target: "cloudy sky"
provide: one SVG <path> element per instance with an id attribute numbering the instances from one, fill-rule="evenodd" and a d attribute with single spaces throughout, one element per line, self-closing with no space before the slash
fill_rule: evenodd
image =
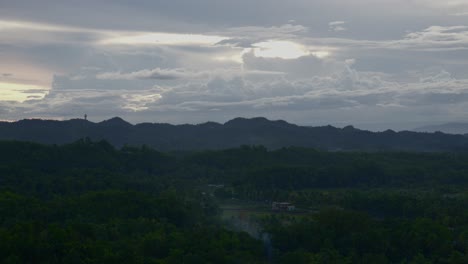
<path id="1" fill-rule="evenodd" d="M 468 120 L 468 0 L 238 0 L 234 1 L 214 0 L 108 0 L 56 0 L 0 0 L 0 119 L 47 118 L 59 119 L 80 118 L 86 113 L 93 122 L 119 115 L 133 123 L 147 122 L 194 123 L 209 121 L 224 122 L 236 116 L 248 117 L 261 116 L 306 125 L 332 124 L 340 126 L 349 124 L 368 129 L 408 129 L 428 124 Z"/>

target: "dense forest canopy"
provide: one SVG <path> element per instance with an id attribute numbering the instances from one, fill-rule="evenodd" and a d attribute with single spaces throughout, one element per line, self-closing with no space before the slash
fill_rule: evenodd
<path id="1" fill-rule="evenodd" d="M 224 150 L 188 152 L 161 152 L 145 146 L 116 148 L 107 142 L 84 139 L 62 146 L 12 141 L 0 141 L 0 263 L 468 263 L 468 154 L 461 152 L 422 153 L 410 152 L 327 152 L 314 149 L 293 147 L 270 150 L 262 146 L 246 146 Z M 261 209 L 249 216 L 249 221 L 254 221 L 261 236 L 239 230 L 222 220 L 224 204 L 251 204 L 266 208 L 274 201 L 288 201 L 299 209 L 294 213 L 279 213 Z"/>

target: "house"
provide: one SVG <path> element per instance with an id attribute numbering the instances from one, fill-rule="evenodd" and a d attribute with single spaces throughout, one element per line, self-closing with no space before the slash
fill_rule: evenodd
<path id="1" fill-rule="evenodd" d="M 293 211 L 295 210 L 295 206 L 293 204 L 286 202 L 273 202 L 272 205 L 272 210 L 275 211 Z"/>

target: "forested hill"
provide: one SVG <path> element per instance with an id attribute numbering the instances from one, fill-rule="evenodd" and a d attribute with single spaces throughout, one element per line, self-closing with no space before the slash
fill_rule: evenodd
<path id="1" fill-rule="evenodd" d="M 82 140 L 62 146 L 52 146 L 21 142 L 0 142 L 0 263 L 48 263 L 135 263 L 174 264 L 223 263 L 230 264 L 350 263 L 414 264 L 419 263 L 468 264 L 468 153 L 330 152 L 301 148 L 287 148 L 271 151 L 259 146 L 215 151 L 190 152 L 176 155 L 156 151 L 148 147 L 116 149 L 104 141 Z M 272 201 L 286 201 L 298 206 L 294 212 L 271 211 Z M 263 235 L 244 232 L 250 225 Z"/>
<path id="2" fill-rule="evenodd" d="M 15 122 L 0 122 L 0 140 L 14 140 L 29 141 L 48 144 L 61 144 L 70 143 L 82 138 L 88 137 L 93 140 L 99 140 L 104 139 L 118 147 L 126 145 L 147 145 L 162 151 L 181 150 L 223 149 L 245 145 L 262 145 L 270 149 L 276 149 L 290 146 L 318 148 L 328 150 L 361 150 L 365 151 L 386 150 L 427 151 L 463 151 L 468 149 L 468 137 L 461 135 L 451 135 L 440 133 L 422 133 L 406 131 L 398 132 L 390 130 L 382 132 L 372 132 L 357 129 L 351 126 L 343 128 L 337 128 L 332 126 L 312 127 L 299 126 L 282 121 L 271 121 L 264 118 L 237 118 L 222 124 L 211 122 L 195 125 L 177 125 L 153 123 L 144 123 L 133 125 L 117 117 L 102 122 L 96 123 L 81 119 L 75 119 L 63 121 L 41 120 L 23 120 Z"/>

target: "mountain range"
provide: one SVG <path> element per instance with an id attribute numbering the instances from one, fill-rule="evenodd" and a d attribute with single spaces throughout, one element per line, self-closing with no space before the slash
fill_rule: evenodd
<path id="1" fill-rule="evenodd" d="M 453 134 L 468 134 L 468 123 L 452 122 L 454 123 L 449 123 L 438 125 L 433 125 L 420 127 L 413 130 L 413 131 L 420 132 L 437 132 L 439 131 L 444 133 Z"/>
<path id="2" fill-rule="evenodd" d="M 439 132 L 431 133 L 426 133 L 407 131 L 396 132 L 392 130 L 388 130 L 381 132 L 373 132 L 357 129 L 351 126 L 340 128 L 331 126 L 311 127 L 294 125 L 282 120 L 272 121 L 261 117 L 248 119 L 244 118 L 235 118 L 223 124 L 210 122 L 194 125 L 187 124 L 181 125 L 174 125 L 162 123 L 142 123 L 133 125 L 118 117 L 96 123 L 82 119 L 74 119 L 62 121 L 34 119 L 27 119 L 14 122 L 0 122 L 0 140 L 12 140 L 29 141 L 47 144 L 66 144 L 87 137 L 93 140 L 105 140 L 117 147 L 128 145 L 137 146 L 146 145 L 162 151 L 222 149 L 236 147 L 243 145 L 262 145 L 270 149 L 275 149 L 292 146 L 301 147 L 310 147 L 332 151 L 349 150 L 372 151 L 388 150 L 397 151 L 463 151 L 468 150 L 468 137 L 461 135 L 452 135 Z"/>

